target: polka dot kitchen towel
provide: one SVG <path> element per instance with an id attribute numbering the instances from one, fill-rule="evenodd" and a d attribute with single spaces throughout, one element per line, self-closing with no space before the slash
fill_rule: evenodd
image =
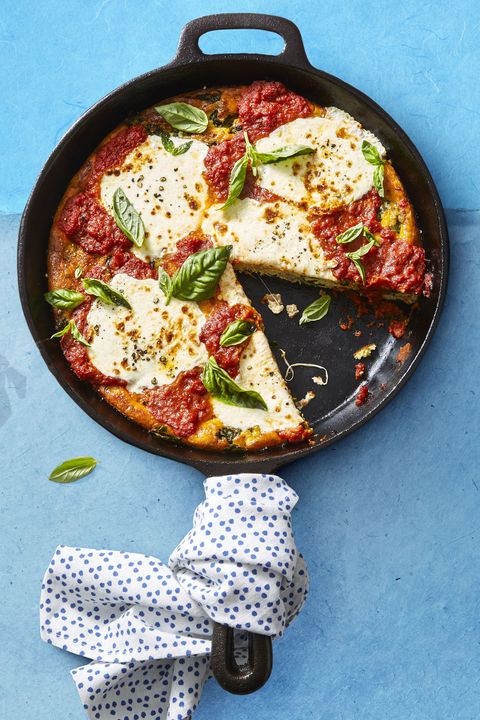
<path id="1" fill-rule="evenodd" d="M 48 643 L 90 659 L 90 663 L 74 669 L 72 674 L 88 717 L 97 720 L 186 720 L 192 717 L 209 674 L 212 620 L 235 628 L 278 637 L 301 609 L 307 592 L 308 578 L 304 560 L 297 551 L 291 525 L 291 512 L 298 499 L 294 491 L 279 476 L 243 474 L 236 476 L 212 477 L 205 480 L 206 499 L 196 509 L 191 530 L 173 552 L 167 565 L 156 558 L 139 554 L 58 546 L 44 577 L 40 608 L 41 637 Z"/>

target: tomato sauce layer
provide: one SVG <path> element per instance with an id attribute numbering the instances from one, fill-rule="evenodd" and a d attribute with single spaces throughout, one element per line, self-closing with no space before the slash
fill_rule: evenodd
<path id="1" fill-rule="evenodd" d="M 253 142 L 268 135 L 280 126 L 299 118 L 311 116 L 312 112 L 311 106 L 306 99 L 292 91 L 288 90 L 282 83 L 274 81 L 256 81 L 246 89 L 238 105 L 238 113 L 243 129 L 247 131 L 250 139 Z"/>
<path id="2" fill-rule="evenodd" d="M 91 182 L 95 182 L 104 174 L 108 171 L 118 167 L 122 164 L 128 155 L 139 145 L 146 140 L 148 136 L 145 128 L 141 125 L 132 125 L 121 130 L 109 139 L 105 144 L 101 146 L 96 155 L 92 169 Z"/>
<path id="3" fill-rule="evenodd" d="M 187 258 L 196 253 L 213 247 L 213 244 L 208 236 L 202 233 L 194 232 L 176 242 L 176 251 L 172 253 L 165 255 L 162 259 L 161 263 L 163 268 L 169 275 L 173 275 L 177 269 L 181 267 Z"/>
<path id="4" fill-rule="evenodd" d="M 299 442 L 308 438 L 312 435 L 312 430 L 302 425 L 299 425 L 295 428 L 287 429 L 278 431 L 279 437 L 285 442 L 293 443 L 294 442 Z"/>
<path id="5" fill-rule="evenodd" d="M 61 337 L 61 346 L 66 359 L 70 364 L 73 371 L 81 380 L 85 380 L 97 385 L 126 385 L 125 381 L 118 378 L 107 376 L 94 367 L 89 358 L 87 347 L 73 338 L 70 333 Z M 72 319 L 84 337 L 87 335 L 88 326 L 87 321 L 87 316 L 91 306 L 92 300 L 88 298 L 82 305 L 73 312 Z"/>
<path id="6" fill-rule="evenodd" d="M 212 406 L 210 398 L 200 378 L 202 372 L 201 368 L 195 368 L 189 371 L 181 372 L 172 384 L 161 386 L 143 393 L 142 399 L 154 417 L 158 422 L 170 426 L 177 437 L 187 437 L 193 434 L 203 422 L 212 417 Z"/>
<path id="7" fill-rule="evenodd" d="M 252 307 L 242 304 L 236 304 L 232 306 L 222 300 L 215 304 L 200 333 L 199 338 L 205 345 L 210 356 L 214 357 L 217 362 L 232 378 L 238 374 L 240 358 L 249 340 L 249 338 L 241 344 L 229 347 L 221 347 L 219 338 L 230 323 L 236 320 L 244 320 L 251 321 L 261 328 L 261 320 L 259 315 Z"/>
<path id="8" fill-rule="evenodd" d="M 82 247 L 86 252 L 94 254 L 106 254 L 116 248 L 127 249 L 131 246 L 131 242 L 117 226 L 114 220 L 96 198 L 89 193 L 81 192 L 67 200 L 58 220 L 58 225 L 68 238 Z"/>
<path id="9" fill-rule="evenodd" d="M 336 237 L 352 226 L 362 222 L 372 233 L 379 233 L 381 237 L 381 246 L 375 246 L 360 259 L 365 269 L 366 278 L 364 287 L 388 289 L 404 293 L 419 294 L 422 290 L 425 274 L 425 253 L 423 248 L 403 242 L 390 228 L 383 228 L 376 217 L 381 204 L 381 199 L 376 190 L 372 190 L 361 199 L 352 203 L 345 208 L 320 215 L 313 219 L 312 228 L 329 260 L 335 260 L 337 264 L 331 271 L 338 280 L 348 282 L 357 282 L 361 281 L 358 271 L 352 261 L 347 257 L 347 253 L 355 251 L 367 242 L 365 238 L 361 237 L 348 244 L 337 244 Z"/>

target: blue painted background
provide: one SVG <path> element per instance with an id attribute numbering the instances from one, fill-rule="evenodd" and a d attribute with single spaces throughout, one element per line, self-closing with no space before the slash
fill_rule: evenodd
<path id="1" fill-rule="evenodd" d="M 283 471 L 302 498 L 294 514 L 298 543 L 309 563 L 312 589 L 303 613 L 276 647 L 274 676 L 262 691 L 248 698 L 232 698 L 210 682 L 197 715 L 200 720 L 228 720 L 232 718 L 360 720 L 477 720 L 480 715 L 480 538 L 479 361 L 480 213 L 479 209 L 480 13 L 476 0 L 392 3 L 359 1 L 290 2 L 187 2 L 181 3 L 123 0 L 43 2 L 3 0 L 0 10 L 1 156 L 0 229 L 2 248 L 0 299 L 0 428 L 3 463 L 0 490 L 0 717 L 6 720 L 79 720 L 84 716 L 67 671 L 80 661 L 41 643 L 38 637 L 38 595 L 42 574 L 57 543 L 134 550 L 165 558 L 189 528 L 192 511 L 203 495 L 198 472 L 126 446 L 90 421 L 61 391 L 39 357 L 27 331 L 18 305 L 15 275 L 15 246 L 19 217 L 34 178 L 62 133 L 88 106 L 119 83 L 171 59 L 181 27 L 188 19 L 208 12 L 254 10 L 287 15 L 300 25 L 311 62 L 361 88 L 387 109 L 412 137 L 430 166 L 447 209 L 452 246 L 451 284 L 442 322 L 424 361 L 402 394 L 370 424 L 337 445 Z M 71 486 L 57 486 L 46 480 L 51 468 L 65 458 L 91 453 L 101 461 L 95 474 Z M 205 49 L 278 50 L 275 39 L 257 34 L 205 38 Z"/>

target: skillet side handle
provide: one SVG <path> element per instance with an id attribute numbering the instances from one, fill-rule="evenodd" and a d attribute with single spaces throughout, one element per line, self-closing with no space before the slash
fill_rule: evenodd
<path id="1" fill-rule="evenodd" d="M 247 13 L 226 13 L 200 17 L 189 22 L 183 29 L 180 38 L 174 63 L 183 64 L 217 58 L 233 58 L 235 54 L 217 55 L 204 54 L 199 46 L 199 39 L 206 33 L 213 31 L 225 29 L 248 29 L 263 30 L 275 33 L 282 37 L 285 42 L 284 48 L 280 54 L 269 56 L 272 60 L 283 63 L 308 68 L 312 67 L 306 54 L 301 34 L 297 26 L 291 21 L 283 17 L 265 14 Z M 237 55 L 237 57 L 247 58 L 248 54 Z"/>
<path id="2" fill-rule="evenodd" d="M 231 693 L 241 695 L 249 694 L 259 689 L 267 682 L 272 670 L 272 642 L 271 637 L 252 633 L 248 633 L 248 656 L 246 664 L 238 666 L 234 656 L 234 629 L 214 622 L 211 656 L 211 666 L 214 677 L 222 688 Z"/>

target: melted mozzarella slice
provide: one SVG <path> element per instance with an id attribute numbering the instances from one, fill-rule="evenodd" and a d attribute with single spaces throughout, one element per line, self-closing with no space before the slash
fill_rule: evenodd
<path id="1" fill-rule="evenodd" d="M 178 300 L 173 298 L 168 306 L 156 280 L 138 280 L 124 274 L 116 274 L 110 284 L 116 290 L 123 293 L 132 306 L 132 310 L 106 304 L 99 300 L 94 302 L 88 315 L 88 322 L 94 332 L 89 351 L 89 357 L 94 366 L 106 375 L 118 377 L 127 382 L 129 390 L 136 392 L 159 385 L 171 383 L 179 373 L 205 363 L 207 359 L 206 349 L 199 339 L 199 333 L 204 323 L 204 316 L 197 304 Z"/>
<path id="2" fill-rule="evenodd" d="M 251 337 L 249 342 L 242 354 L 239 366 L 239 373 L 235 380 L 242 389 L 258 391 L 266 403 L 269 411 L 231 406 L 213 398 L 214 414 L 225 426 L 239 429 L 243 431 L 256 428 L 263 432 L 268 432 L 296 427 L 304 421 L 293 401 L 273 356 L 266 337 L 262 331 L 257 330 Z M 241 286 L 237 281 L 232 267 L 228 265 L 222 277 L 219 286 L 219 297 L 232 305 L 236 303 L 250 304 L 248 299 Z"/>
<path id="3" fill-rule="evenodd" d="M 366 161 L 362 152 L 362 142 L 366 140 L 375 146 L 383 158 L 385 149 L 374 135 L 366 130 L 348 114 L 334 107 L 326 108 L 326 116 L 297 119 L 280 127 L 265 138 L 258 141 L 256 147 L 258 151 L 267 152 L 288 145 L 305 145 L 315 149 L 315 153 L 268 165 L 263 165 L 258 168 L 259 184 L 264 188 L 284 198 L 297 202 L 307 202 L 309 206 L 315 206 L 325 211 L 330 210 L 363 197 L 373 186 L 374 166 Z"/>
<path id="4" fill-rule="evenodd" d="M 247 347 L 244 351 L 240 361 L 239 374 L 235 380 L 243 389 L 258 391 L 267 405 L 269 411 L 231 406 L 213 398 L 214 415 L 226 426 L 236 428 L 243 431 L 256 428 L 262 432 L 268 432 L 289 429 L 297 426 L 304 421 L 294 403 L 272 355 L 267 339 L 263 333 L 257 331 L 251 337 Z"/>
<path id="5" fill-rule="evenodd" d="M 111 212 L 113 194 L 117 188 L 121 187 L 136 210 L 141 215 L 146 231 L 146 238 L 142 247 L 132 246 L 132 251 L 142 259 L 151 260 L 174 250 L 176 241 L 199 227 L 207 201 L 208 189 L 202 174 L 204 167 L 203 161 L 208 149 L 207 144 L 194 139 L 190 148 L 183 154 L 175 156 L 165 150 L 158 136 L 152 135 L 129 155 L 120 169 L 103 176 L 101 183 L 101 198 L 107 209 Z M 183 144 L 186 139 L 172 138 L 175 145 Z"/>
<path id="6" fill-rule="evenodd" d="M 312 281 L 335 282 L 331 269 L 335 265 L 335 261 L 330 261 L 325 258 L 322 248 L 310 229 L 305 212 L 283 201 L 265 203 L 248 198 L 236 202 L 224 211 L 215 206 L 210 209 L 203 225 L 203 231 L 211 235 L 217 245 L 233 244 L 231 259 L 233 263 L 251 270 L 295 279 L 299 276 Z"/>

